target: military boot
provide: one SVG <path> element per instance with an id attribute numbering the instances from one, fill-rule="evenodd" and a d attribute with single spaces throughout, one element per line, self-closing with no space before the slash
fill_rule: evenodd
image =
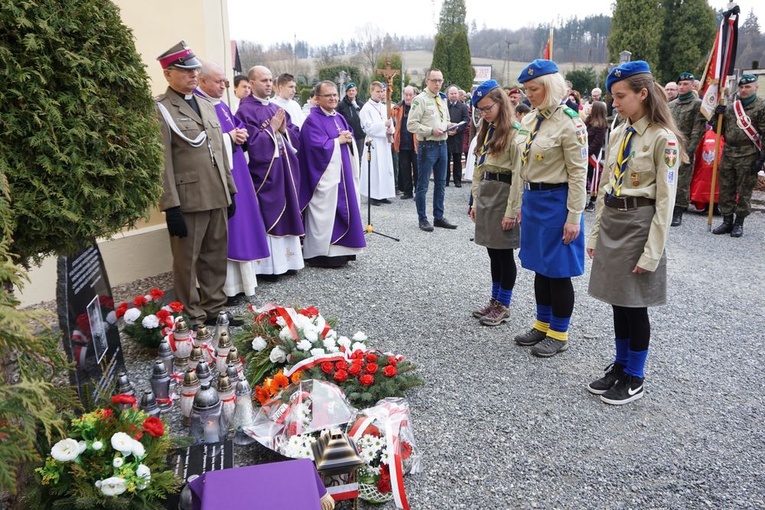
<path id="1" fill-rule="evenodd" d="M 675 206 L 673 212 L 671 223 L 671 226 L 680 226 L 682 223 L 682 216 L 685 209 L 686 208 Z"/>
<path id="2" fill-rule="evenodd" d="M 725 234 L 729 234 L 733 229 L 733 214 L 723 216 L 723 223 L 714 229 L 711 233 L 718 235 Z"/>
<path id="3" fill-rule="evenodd" d="M 737 216 L 730 232 L 730 236 L 737 238 L 743 236 L 743 229 L 744 217 Z"/>

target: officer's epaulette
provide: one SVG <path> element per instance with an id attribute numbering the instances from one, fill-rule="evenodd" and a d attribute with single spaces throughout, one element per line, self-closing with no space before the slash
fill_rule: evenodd
<path id="1" fill-rule="evenodd" d="M 579 113 L 569 107 L 566 107 L 562 109 L 566 114 L 572 118 L 575 118 L 579 117 Z"/>

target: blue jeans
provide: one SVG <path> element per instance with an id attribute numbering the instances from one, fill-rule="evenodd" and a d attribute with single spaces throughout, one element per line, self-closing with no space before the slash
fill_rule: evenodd
<path id="1" fill-rule="evenodd" d="M 440 143 L 428 142 L 421 142 L 418 147 L 418 174 L 415 198 L 415 202 L 419 220 L 427 220 L 426 205 L 426 198 L 431 172 L 434 176 L 433 215 L 435 220 L 443 220 L 444 212 L 444 194 L 448 161 L 448 157 L 446 141 Z"/>

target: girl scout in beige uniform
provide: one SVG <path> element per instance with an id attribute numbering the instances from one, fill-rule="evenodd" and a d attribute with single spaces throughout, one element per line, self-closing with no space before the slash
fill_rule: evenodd
<path id="1" fill-rule="evenodd" d="M 607 404 L 622 405 L 642 397 L 644 371 L 650 336 L 650 326 L 647 307 L 666 304 L 666 257 L 664 250 L 674 205 L 682 135 L 678 135 L 662 89 L 655 83 L 649 67 L 643 60 L 626 63 L 612 70 L 605 85 L 614 98 L 614 106 L 627 121 L 612 132 L 608 149 L 607 162 L 598 199 L 595 224 L 587 242 L 587 253 L 593 260 L 588 292 L 595 298 L 613 305 L 616 355 L 604 376 L 588 385 L 588 390 Z"/>

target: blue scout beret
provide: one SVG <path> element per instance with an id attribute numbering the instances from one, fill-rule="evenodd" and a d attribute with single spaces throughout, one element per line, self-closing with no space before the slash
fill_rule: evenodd
<path id="1" fill-rule="evenodd" d="M 613 69 L 609 74 L 606 80 L 606 88 L 609 93 L 611 93 L 611 88 L 613 84 L 636 74 L 651 73 L 649 65 L 645 61 L 639 60 L 637 61 L 633 61 L 627 62 Z"/>
<path id="2" fill-rule="evenodd" d="M 557 65 L 552 60 L 536 59 L 524 68 L 519 75 L 517 79 L 518 83 L 524 83 L 540 76 L 551 74 L 559 72 Z"/>
<path id="3" fill-rule="evenodd" d="M 471 101 L 474 107 L 492 90 L 496 88 L 501 87 L 496 80 L 491 79 L 481 83 L 474 92 Z"/>
<path id="4" fill-rule="evenodd" d="M 676 82 L 685 81 L 693 81 L 696 79 L 695 78 L 693 74 L 689 72 L 682 72 L 678 77 L 676 81 Z"/>
<path id="5" fill-rule="evenodd" d="M 748 74 L 743 74 L 741 78 L 738 83 L 739 86 L 744 84 L 753 83 L 757 81 L 757 77 L 756 75 Z"/>
<path id="6" fill-rule="evenodd" d="M 346 85 L 345 89 L 345 93 L 346 92 L 352 88 L 356 88 L 357 87 L 355 83 L 354 82 L 350 82 Z"/>

